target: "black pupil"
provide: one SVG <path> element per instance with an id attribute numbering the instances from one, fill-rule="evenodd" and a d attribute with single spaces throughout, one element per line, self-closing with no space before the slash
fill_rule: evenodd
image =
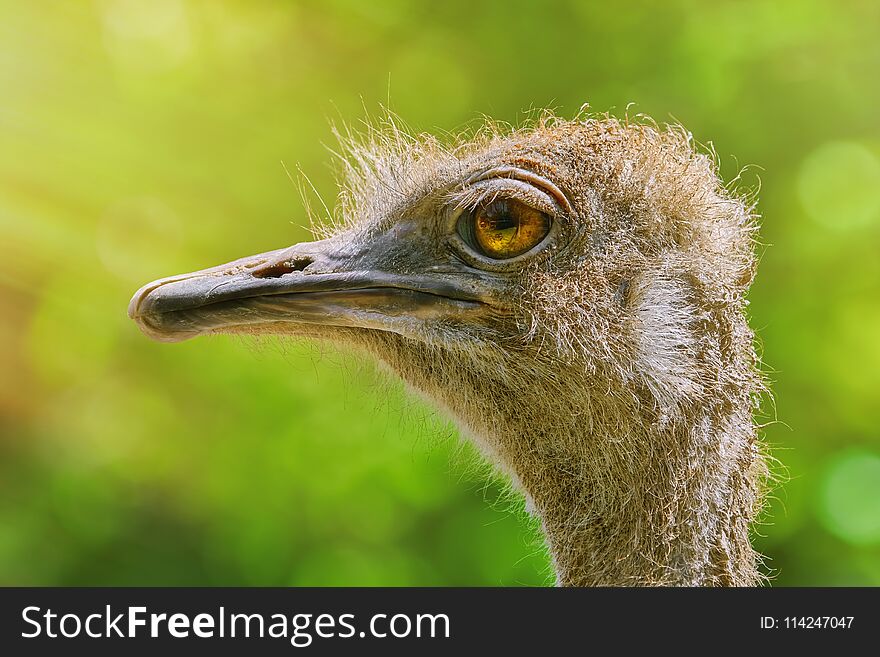
<path id="1" fill-rule="evenodd" d="M 480 216 L 480 221 L 483 228 L 494 231 L 503 231 L 517 228 L 519 224 L 519 220 L 510 204 L 508 200 L 500 200 L 492 203 L 484 209 Z"/>

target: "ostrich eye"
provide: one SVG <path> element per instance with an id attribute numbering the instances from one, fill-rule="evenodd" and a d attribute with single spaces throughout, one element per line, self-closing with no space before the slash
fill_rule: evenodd
<path id="1" fill-rule="evenodd" d="M 471 212 L 463 215 L 459 221 L 458 233 L 473 247 L 488 257 L 495 259 L 509 259 L 527 252 L 541 242 L 550 231 L 551 219 L 547 214 L 514 199 L 498 199 L 478 206 Z"/>

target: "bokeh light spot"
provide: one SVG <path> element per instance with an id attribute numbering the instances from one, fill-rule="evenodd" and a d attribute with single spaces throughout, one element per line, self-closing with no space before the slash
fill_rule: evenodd
<path id="1" fill-rule="evenodd" d="M 801 202 L 812 219 L 821 225 L 838 230 L 856 229 L 877 221 L 880 216 L 880 162 L 875 154 L 862 144 L 854 142 L 829 142 L 819 147 L 803 161 L 798 180 L 798 190 Z"/>
<path id="2" fill-rule="evenodd" d="M 829 463 L 825 472 L 819 509 L 821 522 L 828 531 L 851 544 L 865 546 L 880 543 L 880 454 L 862 449 L 851 449 L 840 454 Z"/>
<path id="3" fill-rule="evenodd" d="M 184 6 L 179 0 L 156 0 L 146 3 L 129 0 L 106 0 L 102 2 L 105 46 L 116 63 L 129 70 L 154 71 L 177 66 L 191 54 L 192 48 L 191 34 Z"/>
<path id="4" fill-rule="evenodd" d="M 101 264 L 112 274 L 126 281 L 139 284 L 151 278 L 156 278 L 166 271 L 174 271 L 182 240 L 182 229 L 178 215 L 160 199 L 151 197 L 126 198 L 110 208 L 102 217 L 96 231 L 96 247 Z"/>

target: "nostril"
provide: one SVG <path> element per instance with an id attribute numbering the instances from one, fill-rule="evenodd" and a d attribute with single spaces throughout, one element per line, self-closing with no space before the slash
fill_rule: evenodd
<path id="1" fill-rule="evenodd" d="M 290 273 L 303 271 L 307 267 L 314 262 L 313 258 L 306 256 L 298 256 L 290 260 L 273 264 L 253 272 L 252 276 L 258 278 L 278 278 Z"/>

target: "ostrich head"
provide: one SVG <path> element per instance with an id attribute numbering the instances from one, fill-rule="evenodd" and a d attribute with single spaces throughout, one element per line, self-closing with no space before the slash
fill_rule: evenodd
<path id="1" fill-rule="evenodd" d="M 713 160 L 696 151 L 686 131 L 607 118 L 572 121 L 548 119 L 531 128 L 505 134 L 494 132 L 445 148 L 429 137 L 411 138 L 391 129 L 347 147 L 346 178 L 335 223 L 319 239 L 150 283 L 136 293 L 128 311 L 148 336 L 166 342 L 215 333 L 285 334 L 333 341 L 366 350 L 452 417 L 525 496 L 530 510 L 541 518 L 559 584 L 743 585 L 758 582 L 758 559 L 749 542 L 749 527 L 759 509 L 765 467 L 751 415 L 762 387 L 745 312 L 745 294 L 754 274 L 752 208 L 721 185 Z"/>

